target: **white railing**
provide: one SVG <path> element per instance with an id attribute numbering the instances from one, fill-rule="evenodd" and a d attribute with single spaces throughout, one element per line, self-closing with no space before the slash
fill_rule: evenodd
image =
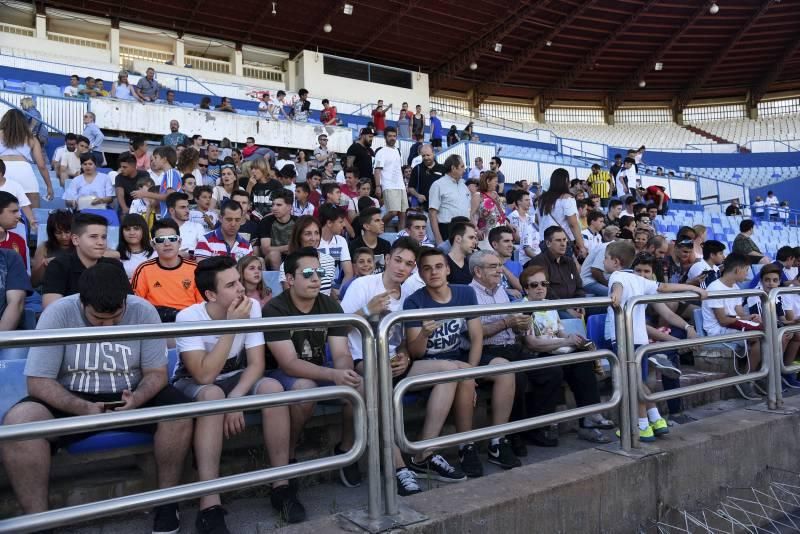
<path id="1" fill-rule="evenodd" d="M 35 95 L 36 107 L 45 122 L 64 132 L 82 133 L 83 129 L 82 117 L 84 112 L 88 109 L 88 101 L 80 99 L 74 99 Z M 27 96 L 32 96 L 24 93 L 0 90 L 0 98 L 19 107 L 21 99 Z M 3 114 L 9 107 L 4 104 L 0 104 L 0 110 Z"/>
<path id="2" fill-rule="evenodd" d="M 120 45 L 120 66 L 128 68 L 132 67 L 132 62 L 136 60 L 144 60 L 163 64 L 173 60 L 174 56 L 172 52 L 168 52 L 142 47 L 137 47 L 126 45 Z"/>
<path id="3" fill-rule="evenodd" d="M 185 61 L 187 65 L 191 65 L 191 68 L 205 71 L 229 74 L 231 70 L 231 62 L 219 60 L 188 55 L 185 55 Z"/>
<path id="4" fill-rule="evenodd" d="M 48 31 L 47 36 L 48 40 L 59 42 L 67 44 L 92 48 L 105 50 L 108 49 L 108 44 L 106 41 L 76 36 Z"/>
<path id="5" fill-rule="evenodd" d="M 775 152 L 795 152 L 800 150 L 800 140 L 786 140 L 782 141 L 774 140 L 754 140 L 746 143 L 744 146 L 754 153 Z"/>
<path id="6" fill-rule="evenodd" d="M 35 37 L 35 30 L 31 28 L 5 23 L 0 23 L 0 33 L 6 33 L 31 37 Z"/>
<path id="7" fill-rule="evenodd" d="M 276 68 L 244 63 L 243 66 L 243 73 L 244 77 L 277 82 L 283 82 L 284 79 L 282 71 Z"/>

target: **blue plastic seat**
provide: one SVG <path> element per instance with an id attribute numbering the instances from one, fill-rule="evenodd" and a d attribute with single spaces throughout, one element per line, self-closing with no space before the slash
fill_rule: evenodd
<path id="1" fill-rule="evenodd" d="M 152 444 L 153 441 L 151 433 L 139 432 L 129 432 L 114 430 L 99 433 L 67 446 L 66 450 L 72 454 L 81 454 L 106 451 L 115 449 Z"/>
<path id="2" fill-rule="evenodd" d="M 393 232 L 385 232 L 379 235 L 379 237 L 387 241 L 391 244 L 398 239 L 398 234 Z"/>
<path id="3" fill-rule="evenodd" d="M 605 339 L 605 330 L 606 314 L 596 314 L 588 316 L 586 329 L 587 331 L 587 338 L 594 342 L 597 349 L 611 349 L 610 343 Z"/>
<path id="4" fill-rule="evenodd" d="M 167 355 L 168 361 L 168 376 L 170 379 L 173 375 L 178 362 L 179 357 L 176 348 L 168 349 Z"/>
<path id="5" fill-rule="evenodd" d="M 6 90 L 17 91 L 24 91 L 25 87 L 24 82 L 20 80 L 10 79 L 6 79 L 5 82 L 4 87 Z"/>
<path id="6" fill-rule="evenodd" d="M 120 223 L 118 215 L 116 211 L 111 209 L 84 209 L 80 211 L 83 213 L 90 213 L 102 216 L 107 220 L 110 227 L 114 226 L 118 227 Z"/>

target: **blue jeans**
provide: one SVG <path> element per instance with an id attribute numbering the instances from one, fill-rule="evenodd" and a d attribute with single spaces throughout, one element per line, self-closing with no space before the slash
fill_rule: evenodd
<path id="1" fill-rule="evenodd" d="M 591 282 L 593 283 L 583 285 L 585 292 L 590 294 L 594 296 L 608 296 L 608 287 L 601 284 L 597 282 Z"/>

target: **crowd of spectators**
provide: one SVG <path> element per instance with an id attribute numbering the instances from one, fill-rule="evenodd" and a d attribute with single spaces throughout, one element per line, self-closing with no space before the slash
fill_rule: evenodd
<path id="1" fill-rule="evenodd" d="M 429 115 L 430 143 L 423 143 L 427 117 L 403 104 L 396 127 L 385 121 L 391 108 L 378 101 L 372 120 L 342 158 L 327 147 L 327 134 L 321 133 L 313 153 L 270 150 L 249 138 L 242 149 L 184 134 L 174 119 L 160 146 L 150 151 L 143 139 L 134 138 L 111 174 L 98 171 L 105 160 L 102 133 L 87 111 L 82 135 L 69 134 L 52 159 L 69 209 L 52 213 L 47 221 L 47 241 L 39 244 L 32 259 L 15 230 L 23 212 L 31 225 L 35 223 L 26 195 L 0 158 L 0 255 L 3 295 L 0 301 L 0 329 L 18 326 L 26 294 L 35 289 L 42 295 L 42 313 L 37 329 L 349 313 L 375 318 L 390 311 L 606 296 L 619 305 L 635 296 L 663 292 L 733 289 L 746 280 L 751 264 L 768 264 L 754 283 L 766 289 L 779 284 L 796 284 L 800 250 L 784 246 L 773 264 L 753 243 L 754 222 L 744 219 L 730 255 L 719 241 L 705 239 L 705 227 L 681 227 L 674 242 L 656 232 L 671 200 L 662 186 L 643 187 L 638 172 L 644 146 L 580 178 L 556 168 L 545 192 L 532 180 L 507 183 L 496 155 L 485 169 L 479 157 L 471 168 L 455 153 L 437 163 L 444 133 L 434 110 Z M 166 376 L 165 341 L 138 341 L 31 349 L 26 368 L 30 396 L 9 411 L 5 425 L 83 414 L 305 389 L 336 383 L 364 390 L 360 333 L 343 327 L 263 333 L 186 336 L 172 340 L 180 358 L 174 376 Z M 583 335 L 568 332 L 565 321 L 605 313 L 605 308 L 588 306 L 558 311 L 501 314 L 463 319 L 409 321 L 392 332 L 389 345 L 393 378 L 595 349 Z M 565 381 L 579 407 L 599 403 L 598 370 L 593 363 L 437 385 L 431 389 L 420 439 L 437 437 L 451 412 L 458 432 L 472 430 L 476 387 L 491 397 L 491 423 L 500 424 L 554 411 Z M 245 429 L 242 412 L 198 418 L 193 430 L 184 420 L 152 426 L 161 487 L 177 484 L 186 451 L 193 447 L 199 480 L 217 479 L 223 443 Z M 432 449 L 408 458 L 395 451 L 399 495 L 420 493 L 419 477 L 453 483 L 484 474 L 479 444 L 465 442 L 454 457 Z M 46 510 L 49 449 L 69 442 L 34 441 L 2 445 L 2 456 L 23 509 L 28 513 Z M 295 462 L 298 439 L 314 408 L 311 403 L 262 410 L 264 442 L 272 467 Z M 634 315 L 634 345 L 695 335 L 692 302 L 644 306 Z M 529 446 L 555 447 L 560 439 L 552 428 L 492 438 L 485 446 L 485 460 L 508 470 L 519 466 Z M 714 334 L 761 324 L 760 311 L 736 298 L 702 302 L 705 333 Z M 673 401 L 665 418 L 653 404 L 640 405 L 639 437 L 650 442 L 689 419 Z M 308 121 L 307 90 L 288 105 L 284 93 L 258 95 L 269 118 Z M 162 88 L 151 70 L 133 87 L 122 72 L 108 95 L 154 103 Z M 270 501 L 288 523 L 305 519 L 296 483 L 274 482 Z M 202 497 L 196 526 L 199 532 L 227 532 L 219 495 Z M 578 437 L 596 443 L 609 443 L 614 422 L 598 415 L 580 419 Z M 666 388 L 677 387 L 678 355 L 660 354 L 643 361 L 643 376 L 655 366 Z M 102 81 L 73 77 L 65 96 L 106 96 Z M 333 453 L 342 454 L 353 446 L 352 408 L 344 406 L 341 433 Z M 118 249 L 108 250 L 109 222 L 91 208 L 116 209 L 120 219 Z M 158 529 L 176 526 L 177 506 L 162 505 L 153 517 Z M 783 322 L 790 323 L 800 316 L 800 299 L 783 298 Z M 417 138 L 416 159 L 404 162 L 396 139 Z M 350 488 L 362 483 L 357 465 L 342 468 L 339 479 Z M 747 361 L 754 370 L 760 365 L 759 340 L 747 343 Z M 613 345 L 617 337 L 609 307 L 603 337 Z M 787 361 L 793 361 L 800 344 L 792 335 L 785 343 Z M 95 352 L 110 362 L 99 369 L 89 361 Z M 274 273 L 281 287 L 279 295 L 264 281 Z M 759 396 L 758 383 L 743 388 L 748 399 Z M 374 135 L 383 134 L 385 146 L 372 150 Z M 215 109 L 235 112 L 225 98 Z M 787 386 L 800 387 L 794 376 L 785 376 Z M 335 108 L 323 122 L 336 121 Z"/>

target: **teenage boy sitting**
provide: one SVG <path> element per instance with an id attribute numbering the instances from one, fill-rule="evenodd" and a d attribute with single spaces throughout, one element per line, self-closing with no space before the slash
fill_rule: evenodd
<path id="1" fill-rule="evenodd" d="M 211 208 L 213 192 L 210 186 L 197 186 L 194 190 L 193 196 L 196 203 L 196 209 L 190 210 L 190 220 L 202 225 L 206 231 L 210 231 L 214 229 L 219 218 L 218 212 Z"/>
<path id="2" fill-rule="evenodd" d="M 611 273 L 608 285 L 612 306 L 608 307 L 605 326 L 605 337 L 612 342 L 613 349 L 616 353 L 617 339 L 615 329 L 613 306 L 623 307 L 632 297 L 662 293 L 689 291 L 697 293 L 702 299 L 708 295 L 704 289 L 684 284 L 660 283 L 638 276 L 630 269 L 635 257 L 635 250 L 633 244 L 627 241 L 615 241 L 607 246 L 604 264 L 605 271 Z M 645 442 L 655 441 L 656 436 L 662 436 L 669 432 L 668 424 L 661 416 L 655 404 L 639 402 L 639 419 L 638 424 L 639 440 Z M 633 344 L 635 349 L 648 343 L 648 336 L 645 315 L 645 306 L 640 305 L 635 308 L 633 316 Z M 648 374 L 648 360 L 642 360 L 642 378 L 646 382 Z"/>
<path id="3" fill-rule="evenodd" d="M 398 237 L 410 237 L 416 241 L 420 246 L 427 247 L 434 247 L 434 243 L 428 239 L 427 232 L 427 218 L 423 213 L 413 212 L 409 210 L 406 215 L 405 220 L 405 228 L 398 233 Z"/>
<path id="4" fill-rule="evenodd" d="M 741 332 L 739 320 L 746 320 L 761 324 L 760 315 L 751 313 L 742 306 L 742 299 L 738 297 L 731 298 L 715 299 L 703 301 L 702 306 L 703 327 L 707 336 L 713 336 Z M 739 284 L 747 280 L 750 274 L 750 261 L 747 256 L 737 253 L 730 253 L 723 262 L 722 276 L 707 287 L 708 291 L 734 291 L 739 289 Z M 760 340 L 755 339 L 747 341 L 747 355 L 750 371 L 757 371 L 761 366 Z M 738 386 L 739 391 L 746 398 L 759 398 L 751 383 L 746 383 Z"/>
<path id="5" fill-rule="evenodd" d="M 285 390 L 278 381 L 264 376 L 265 367 L 264 336 L 260 331 L 240 334 L 206 335 L 177 338 L 176 344 L 180 360 L 173 379 L 174 386 L 188 397 L 197 401 L 208 401 L 258 394 L 278 393 Z M 176 322 L 255 319 L 262 317 L 257 300 L 247 298 L 234 260 L 226 255 L 202 260 L 195 271 L 195 283 L 205 301 L 191 306 L 177 314 Z M 196 422 L 194 448 L 199 481 L 219 479 L 219 463 L 224 439 L 229 439 L 245 430 L 244 412 L 232 412 L 198 418 Z M 289 407 L 281 406 L 261 409 L 263 436 L 271 466 L 283 466 L 289 463 L 290 427 Z M 226 513 L 217 494 L 202 496 L 196 522 L 197 532 L 212 534 L 227 533 L 224 517 Z M 274 482 L 270 501 L 285 521 L 293 523 L 305 520 L 305 510 L 297 499 L 295 491 L 286 480 Z"/>
<path id="6" fill-rule="evenodd" d="M 322 328 L 287 330 L 266 332 L 269 377 L 279 382 L 286 391 L 309 389 L 333 384 L 353 387 L 362 391 L 362 378 L 353 368 L 353 361 L 348 345 L 348 327 Z M 288 289 L 270 301 L 262 311 L 263 317 L 275 317 L 298 316 L 297 324 L 302 325 L 304 316 L 343 313 L 340 305 L 332 298 L 320 293 L 321 281 L 326 272 L 320 266 L 318 252 L 312 248 L 303 248 L 288 255 L 284 263 L 284 267 Z M 304 426 L 313 414 L 315 402 L 289 406 L 291 417 L 291 437 L 289 443 L 289 458 L 294 458 L 295 448 Z M 344 403 L 341 442 L 334 447 L 334 454 L 341 454 L 352 448 L 354 440 L 353 411 L 350 403 Z M 356 463 L 340 469 L 340 479 L 346 487 L 358 487 L 362 480 Z M 332 360 L 330 366 L 326 352 L 326 343 Z"/>
<path id="7" fill-rule="evenodd" d="M 720 266 L 724 263 L 726 245 L 719 241 L 715 240 L 707 240 L 702 244 L 703 255 L 703 259 L 693 264 L 689 269 L 687 276 L 687 280 L 697 280 L 700 287 L 705 288 L 710 284 L 719 278 Z"/>

